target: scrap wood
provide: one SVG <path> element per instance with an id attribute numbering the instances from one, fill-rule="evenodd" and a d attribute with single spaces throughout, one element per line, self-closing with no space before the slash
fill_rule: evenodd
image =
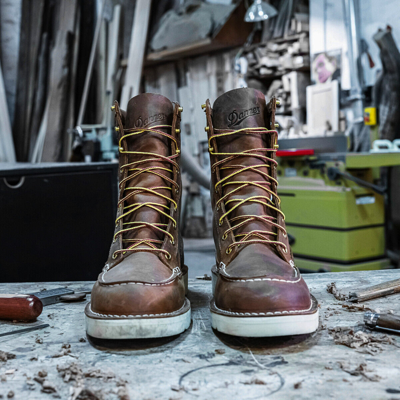
<path id="1" fill-rule="evenodd" d="M 383 345 L 392 345 L 397 346 L 395 339 L 387 335 L 375 335 L 351 328 L 345 327 L 337 327 L 335 328 L 329 329 L 329 332 L 333 337 L 335 344 L 341 344 L 351 348 L 358 349 L 362 348 L 363 352 L 373 355 L 378 353 L 384 350 Z"/>
<path id="2" fill-rule="evenodd" d="M 378 382 L 381 378 L 380 376 L 375 374 L 373 375 L 366 374 L 374 371 L 372 370 L 367 369 L 367 364 L 363 363 L 359 364 L 356 368 L 352 369 L 348 366 L 344 365 L 342 362 L 338 362 L 340 369 L 349 374 L 353 376 L 361 376 L 363 380 L 375 382 Z"/>
<path id="3" fill-rule="evenodd" d="M 338 300 L 342 300 L 340 301 L 346 300 L 348 299 L 348 295 L 346 295 L 340 292 L 339 291 L 336 286 L 336 284 L 335 282 L 331 282 L 333 283 L 327 285 L 327 289 L 328 293 L 330 293 Z"/>

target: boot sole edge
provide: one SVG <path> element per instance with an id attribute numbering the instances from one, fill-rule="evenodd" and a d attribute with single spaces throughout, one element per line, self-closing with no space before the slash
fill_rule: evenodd
<path id="1" fill-rule="evenodd" d="M 115 315 L 106 316 L 95 314 L 91 311 L 90 303 L 87 304 L 85 311 L 85 316 L 86 332 L 89 336 L 100 339 L 135 339 L 158 338 L 173 336 L 180 334 L 189 328 L 191 321 L 191 309 L 189 300 L 185 297 L 185 303 L 181 310 L 170 314 L 166 313 L 159 317 L 142 315 L 120 317 Z"/>
<path id="2" fill-rule="evenodd" d="M 311 313 L 294 315 L 266 316 L 232 316 L 224 315 L 219 312 L 214 311 L 215 307 L 214 299 L 211 301 L 210 308 L 213 329 L 228 335 L 244 337 L 273 337 L 297 335 L 308 334 L 315 332 L 318 328 L 319 324 L 319 314 L 318 305 L 314 297 L 311 295 L 313 304 Z"/>

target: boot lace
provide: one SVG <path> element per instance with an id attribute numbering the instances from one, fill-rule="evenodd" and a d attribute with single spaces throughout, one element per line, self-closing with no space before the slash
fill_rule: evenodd
<path id="1" fill-rule="evenodd" d="M 172 205 L 177 211 L 177 203 L 170 197 L 164 195 L 157 191 L 164 190 L 168 190 L 172 192 L 173 188 L 178 195 L 180 186 L 175 181 L 164 174 L 166 172 L 173 173 L 173 166 L 179 174 L 179 166 L 175 159 L 179 156 L 180 152 L 176 139 L 171 135 L 159 130 L 162 128 L 172 128 L 172 125 L 158 125 L 150 128 L 139 128 L 125 129 L 119 141 L 119 152 L 122 154 L 129 154 L 141 156 L 148 156 L 148 158 L 122 165 L 120 169 L 122 173 L 127 168 L 128 174 L 119 184 L 120 189 L 125 182 L 135 178 L 144 173 L 148 173 L 156 175 L 160 177 L 165 181 L 170 183 L 172 187 L 166 186 L 142 187 L 137 186 L 133 187 L 127 186 L 124 189 L 124 197 L 120 198 L 118 203 L 118 207 L 123 206 L 124 202 L 133 196 L 142 193 L 150 193 L 166 200 L 169 202 L 169 206 L 154 202 L 145 202 L 130 204 L 123 207 L 123 214 L 118 217 L 115 222 L 117 224 L 127 216 L 144 207 L 148 207 L 158 212 L 167 218 L 172 222 L 174 228 L 176 228 L 176 220 L 168 214 Z M 128 151 L 126 143 L 124 148 L 124 140 L 132 136 L 138 135 L 144 132 L 151 132 L 159 134 L 172 140 L 175 144 L 176 154 L 169 156 L 165 156 L 149 152 Z M 123 238 L 122 242 L 127 244 L 132 243 L 126 247 L 115 251 L 112 256 L 113 260 L 117 257 L 119 253 L 136 252 L 146 251 L 163 253 L 168 260 L 171 259 L 171 254 L 167 251 L 158 247 L 164 241 L 150 238 L 142 239 L 131 239 Z M 122 221 L 122 229 L 116 232 L 114 236 L 114 243 L 119 236 L 127 232 L 138 230 L 142 228 L 147 227 L 163 233 L 169 237 L 172 244 L 176 243 L 175 242 L 174 236 L 166 230 L 169 224 L 155 223 L 140 221 L 126 222 Z M 155 162 L 166 162 L 170 164 L 170 168 L 158 166 L 151 166 Z M 142 164 L 149 164 L 147 167 Z"/>
<path id="2" fill-rule="evenodd" d="M 224 188 L 231 185 L 239 185 L 238 187 L 223 195 L 216 203 L 216 208 L 218 211 L 224 201 L 226 206 L 230 204 L 234 205 L 219 218 L 219 226 L 222 226 L 223 219 L 231 214 L 236 209 L 246 203 L 259 203 L 279 213 L 285 220 L 285 216 L 281 210 L 275 206 L 274 199 L 279 205 L 281 201 L 276 192 L 276 188 L 278 184 L 277 180 L 267 173 L 261 170 L 261 168 L 271 168 L 271 164 L 277 165 L 277 161 L 272 158 L 257 153 L 264 152 L 276 152 L 278 147 L 276 144 L 272 148 L 256 148 L 234 153 L 221 153 L 215 152 L 211 144 L 212 140 L 215 139 L 236 134 L 269 134 L 278 132 L 262 127 L 257 127 L 253 128 L 245 128 L 237 130 L 214 129 L 215 134 L 211 135 L 208 142 L 210 155 L 226 157 L 216 162 L 212 166 L 212 172 L 215 173 L 217 166 L 222 170 L 236 169 L 237 170 L 215 183 L 215 190 L 218 194 L 218 188 Z M 265 230 L 251 230 L 251 231 L 234 234 L 235 241 L 228 246 L 226 253 L 230 254 L 233 247 L 251 243 L 265 243 L 283 247 L 283 251 L 287 254 L 288 248 L 283 242 L 269 239 L 266 235 L 277 236 L 276 232 Z M 277 223 L 277 218 L 267 215 L 241 215 L 228 219 L 231 227 L 224 232 L 222 239 L 225 240 L 230 232 L 233 232 L 249 223 L 253 221 L 260 221 L 268 224 L 282 231 L 285 238 L 287 233 L 285 228 Z M 254 186 L 265 191 L 266 195 L 259 195 L 248 197 L 244 199 L 232 198 L 226 201 L 225 200 L 245 188 L 250 186 Z M 245 171 L 254 171 L 266 177 L 268 181 L 241 181 L 235 180 L 235 176 Z M 260 163 L 256 165 L 247 166 L 243 165 L 223 165 L 239 157 L 251 157 L 259 159 Z M 275 190 L 271 190 L 271 182 L 275 183 Z M 235 221 L 236 225 L 232 226 Z"/>

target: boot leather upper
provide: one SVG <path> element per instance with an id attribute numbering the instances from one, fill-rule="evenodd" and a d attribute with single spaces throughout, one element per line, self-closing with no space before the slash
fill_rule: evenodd
<path id="1" fill-rule="evenodd" d="M 222 312 L 242 315 L 278 315 L 288 313 L 310 313 L 312 303 L 308 288 L 294 263 L 286 232 L 283 214 L 258 202 L 246 202 L 235 208 L 238 200 L 253 198 L 259 199 L 267 193 L 261 187 L 266 187 L 277 194 L 277 185 L 271 177 L 276 179 L 277 175 L 276 161 L 268 161 L 256 155 L 263 155 L 275 160 L 275 152 L 257 151 L 256 149 L 273 149 L 277 142 L 277 132 L 261 134 L 243 131 L 230 135 L 212 138 L 216 134 L 248 128 L 265 127 L 274 131 L 276 99 L 267 104 L 262 93 L 254 89 L 243 88 L 230 91 L 219 97 L 211 108 L 210 101 L 206 102 L 206 112 L 212 173 L 212 201 L 214 213 L 214 238 L 216 247 L 217 279 L 214 296 L 216 308 Z M 280 225 L 283 229 L 279 229 L 268 222 L 254 219 L 229 232 L 229 229 L 243 221 L 240 217 L 245 215 L 252 216 L 265 216 L 273 218 L 273 222 Z M 247 239 L 257 242 L 231 246 L 247 233 L 256 231 L 275 233 L 271 234 L 260 233 L 263 237 L 252 235 Z M 229 158 L 229 154 L 244 152 L 251 149 L 251 156 L 242 156 L 236 157 L 221 164 L 220 161 Z M 271 195 L 272 205 L 280 211 L 280 203 Z M 281 243 L 282 244 L 265 244 L 265 239 Z M 243 187 L 246 182 L 256 182 L 260 187 L 249 184 Z M 221 203 L 217 201 L 231 192 Z M 222 218 L 228 210 L 233 210 L 226 217 Z M 228 182 L 238 182 L 233 185 Z"/>
<path id="2" fill-rule="evenodd" d="M 171 103 L 167 98 L 161 95 L 147 93 L 136 96 L 129 101 L 126 113 L 120 110 L 117 102 L 115 102 L 116 126 L 119 131 L 120 146 L 119 199 L 114 237 L 106 264 L 92 290 L 91 306 L 93 313 L 108 316 L 164 315 L 177 311 L 183 306 L 185 299 L 185 290 L 182 270 L 183 266 L 183 254 L 182 239 L 179 233 L 179 218 L 181 195 L 181 181 L 179 167 L 180 141 L 180 116 L 179 105 Z M 161 125 L 170 125 L 171 127 L 156 128 L 172 136 L 175 140 L 144 129 Z M 150 226 L 138 222 L 155 224 L 168 232 L 173 238 Z M 166 160 L 150 155 L 155 154 L 173 159 L 175 166 Z M 135 251 L 122 251 L 135 243 L 139 243 Z M 143 127 L 143 132 L 130 135 L 130 128 L 136 128 L 136 133 Z M 141 240 L 146 241 L 162 251 L 149 251 L 152 247 Z M 140 228 L 117 233 L 132 226 L 140 226 Z M 163 195 L 162 197 L 140 188 L 146 188 Z M 175 220 L 176 224 L 169 218 L 156 210 L 161 210 Z M 145 154 L 132 154 L 128 151 L 144 153 Z M 143 159 L 148 161 L 136 164 Z M 144 203 L 148 205 L 138 207 Z"/>

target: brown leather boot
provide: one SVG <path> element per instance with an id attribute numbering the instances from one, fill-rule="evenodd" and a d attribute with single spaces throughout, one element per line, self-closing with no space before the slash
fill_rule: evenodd
<path id="1" fill-rule="evenodd" d="M 191 319 L 190 302 L 185 296 L 187 289 L 187 269 L 183 262 L 183 244 L 180 233 L 179 224 L 181 193 L 181 183 L 179 162 L 180 156 L 180 115 L 182 108 L 161 95 L 153 94 L 140 94 L 129 101 L 126 114 L 121 112 L 116 101 L 113 108 L 116 115 L 116 129 L 119 133 L 120 166 L 119 183 L 120 190 L 114 237 L 107 262 L 92 290 L 91 302 L 85 308 L 87 334 L 96 338 L 113 339 L 149 338 L 171 336 L 182 332 L 189 327 Z"/>
<path id="2" fill-rule="evenodd" d="M 276 102 L 275 97 L 267 105 L 263 94 L 255 89 L 244 88 L 230 91 L 219 97 L 211 108 L 209 100 L 205 103 L 212 173 L 212 200 L 214 212 L 214 237 L 216 248 L 216 266 L 212 268 L 214 297 L 211 302 L 212 328 L 224 333 L 237 336 L 256 337 L 294 335 L 314 332 L 318 326 L 318 307 L 293 260 L 285 227 L 284 215 L 280 208 L 280 200 L 277 194 L 277 170 L 276 165 L 277 133 L 274 129 Z"/>

